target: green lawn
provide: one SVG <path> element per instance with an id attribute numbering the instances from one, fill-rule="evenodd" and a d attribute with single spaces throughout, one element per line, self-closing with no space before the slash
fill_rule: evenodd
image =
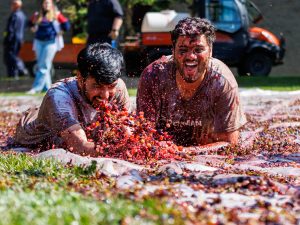
<path id="1" fill-rule="evenodd" d="M 256 87 L 268 90 L 285 91 L 287 91 L 300 90 L 300 76 L 298 77 L 238 77 L 236 78 L 239 85 L 239 87 L 248 88 L 252 88 Z"/>
<path id="2" fill-rule="evenodd" d="M 98 224 L 168 224 L 168 219 L 172 218 L 172 221 L 176 224 L 182 224 L 181 213 L 157 198 L 134 200 L 120 194 L 116 194 L 114 187 L 114 180 L 98 175 L 95 169 L 95 164 L 87 168 L 78 167 L 64 166 L 52 160 L 38 160 L 24 154 L 7 154 L 0 153 L 0 215 L 1 213 L 0 225 L 19 225 L 28 224 L 32 225 L 49 224 L 85 224 L 89 225 Z"/>

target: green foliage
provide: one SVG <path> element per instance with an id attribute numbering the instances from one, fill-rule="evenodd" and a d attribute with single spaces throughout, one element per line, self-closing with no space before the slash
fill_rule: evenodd
<path id="1" fill-rule="evenodd" d="M 60 0 L 59 4 L 64 13 L 69 17 L 73 27 L 73 35 L 79 37 L 86 37 L 87 27 L 87 21 L 86 17 L 88 0 Z M 133 6 L 138 4 L 143 5 L 147 5 L 152 6 L 152 11 L 158 11 L 164 9 L 168 9 L 171 4 L 175 4 L 179 1 L 175 0 L 121 0 L 119 1 L 123 8 L 125 15 L 124 22 L 124 26 L 125 34 L 133 34 L 133 28 L 131 22 L 132 10 Z M 192 4 L 192 0 L 185 0 L 180 3 L 184 2 L 188 4 Z"/>
<path id="2" fill-rule="evenodd" d="M 86 19 L 87 11 L 87 0 L 60 0 L 59 4 L 61 9 L 63 9 L 63 12 L 67 15 L 71 22 L 73 30 L 73 35 L 76 36 L 83 38 L 87 36 L 86 31 L 87 33 L 87 17 Z"/>
<path id="3" fill-rule="evenodd" d="M 123 7 L 125 7 L 132 8 L 134 5 L 138 4 L 145 5 L 152 5 L 156 2 L 160 2 L 160 0 L 121 0 L 119 1 Z"/>

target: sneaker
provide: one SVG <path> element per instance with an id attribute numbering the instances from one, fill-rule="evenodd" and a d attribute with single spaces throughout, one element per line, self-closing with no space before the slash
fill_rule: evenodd
<path id="1" fill-rule="evenodd" d="M 29 75 L 29 71 L 25 68 L 24 70 L 20 71 L 19 70 L 19 75 L 22 76 L 28 76 Z"/>
<path id="2" fill-rule="evenodd" d="M 30 90 L 25 93 L 28 94 L 36 94 L 38 92 L 33 89 L 30 89 Z"/>

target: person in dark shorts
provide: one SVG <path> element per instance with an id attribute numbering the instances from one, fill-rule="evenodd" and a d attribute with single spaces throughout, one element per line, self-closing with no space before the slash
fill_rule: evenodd
<path id="1" fill-rule="evenodd" d="M 143 111 L 146 118 L 154 121 L 158 129 L 165 130 L 174 137 L 174 141 L 179 145 L 188 146 L 195 146 L 204 145 L 217 142 L 227 142 L 231 144 L 237 144 L 239 136 L 239 129 L 247 122 L 240 103 L 237 83 L 229 68 L 219 60 L 212 57 L 212 45 L 215 39 L 215 30 L 212 24 L 207 19 L 193 18 L 186 18 L 178 22 L 171 34 L 173 49 L 173 54 L 170 56 L 164 56 L 151 64 L 144 70 L 140 78 L 137 96 L 137 111 Z"/>
<path id="2" fill-rule="evenodd" d="M 11 0 L 11 13 L 7 22 L 6 28 L 4 34 L 4 39 L 3 43 L 4 47 L 4 62 L 6 66 L 7 70 L 7 75 L 16 79 L 18 79 L 20 75 L 27 75 L 28 71 L 25 66 L 23 61 L 18 55 L 21 49 L 23 41 L 24 35 L 24 31 L 26 24 L 27 19 L 25 15 L 22 10 L 22 0 Z"/>
<path id="3" fill-rule="evenodd" d="M 89 0 L 88 7 L 87 19 L 88 25 L 87 32 L 88 30 L 88 37 L 87 44 L 92 44 L 97 42 L 113 44 L 112 41 L 114 41 L 118 38 L 120 29 L 123 22 L 122 18 L 124 14 L 121 6 L 118 0 Z"/>
<path id="4" fill-rule="evenodd" d="M 64 79 L 54 84 L 48 91 L 43 99 L 40 107 L 28 109 L 21 118 L 17 126 L 15 134 L 13 138 L 13 144 L 17 147 L 25 147 L 36 150 L 37 152 L 47 150 L 53 148 L 63 148 L 68 149 L 77 154 L 95 156 L 95 144 L 87 140 L 85 128 L 92 123 L 97 121 L 98 112 L 96 109 L 103 100 L 114 103 L 121 109 L 130 109 L 130 100 L 124 81 L 120 78 L 123 68 L 123 57 L 120 51 L 113 48 L 107 43 L 95 43 L 82 50 L 77 56 L 78 68 L 77 76 Z"/>

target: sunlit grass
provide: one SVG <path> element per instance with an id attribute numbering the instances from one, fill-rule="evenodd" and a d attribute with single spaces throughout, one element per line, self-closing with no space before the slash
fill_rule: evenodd
<path id="1" fill-rule="evenodd" d="M 129 96 L 136 96 L 137 92 L 137 89 L 135 88 L 129 88 L 128 90 Z"/>
<path id="2" fill-rule="evenodd" d="M 0 92 L 0 96 L 17 96 L 15 97 L 22 96 L 39 96 L 41 97 L 45 95 L 45 92 L 41 93 L 31 94 L 26 94 L 26 92 Z"/>
<path id="3" fill-rule="evenodd" d="M 88 167 L 70 166 L 65 166 L 54 160 L 45 160 L 37 159 L 25 154 L 16 154 L 0 152 L 0 212 L 1 214 L 0 225 L 8 224 L 13 225 L 29 224 L 33 225 L 46 224 L 138 224 L 169 224 L 166 222 L 170 217 L 175 224 L 183 224 L 180 212 L 160 199 L 155 198 L 151 198 L 136 200 L 117 194 L 113 188 L 115 180 L 103 177 L 100 179 L 97 174 L 95 163 Z M 125 221 L 131 221 L 128 223 L 122 223 Z"/>
<path id="4" fill-rule="evenodd" d="M 298 77 L 249 77 L 245 76 L 247 77 L 236 77 L 239 87 L 248 88 L 259 88 L 268 90 L 281 91 L 289 91 L 300 90 L 300 76 Z"/>

